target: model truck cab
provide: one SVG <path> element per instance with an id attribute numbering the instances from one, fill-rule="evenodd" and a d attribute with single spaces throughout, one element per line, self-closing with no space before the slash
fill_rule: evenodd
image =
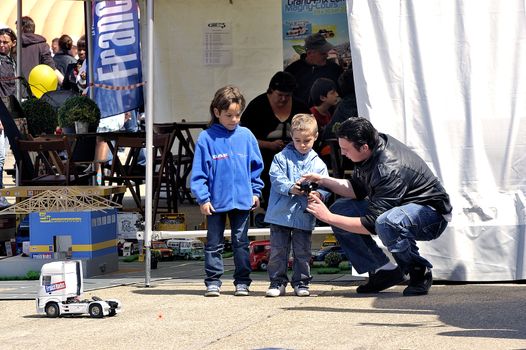
<path id="1" fill-rule="evenodd" d="M 56 317 L 67 314 L 74 315 L 88 314 L 93 317 L 113 316 L 122 309 L 119 300 L 102 300 L 96 297 L 91 300 L 80 300 L 79 298 L 83 292 L 82 263 L 77 260 L 69 260 L 67 261 L 58 261 L 45 264 L 42 266 L 40 275 L 38 296 L 36 300 L 37 313 L 41 314 L 45 314 L 49 317 Z"/>

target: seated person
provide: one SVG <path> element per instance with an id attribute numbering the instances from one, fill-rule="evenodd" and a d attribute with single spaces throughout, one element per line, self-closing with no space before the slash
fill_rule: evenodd
<path id="1" fill-rule="evenodd" d="M 330 122 L 332 116 L 330 110 L 338 104 L 339 98 L 336 85 L 332 80 L 325 78 L 319 78 L 314 83 L 311 89 L 310 96 L 313 105 L 310 109 L 310 111 L 317 121 L 318 125 L 319 134 L 323 136 L 325 128 Z M 320 140 L 314 148 L 319 154 L 321 158 L 325 160 L 328 165 L 330 162 L 330 147 L 324 144 Z"/>
<path id="2" fill-rule="evenodd" d="M 292 97 L 293 92 L 296 87 L 296 80 L 290 73 L 279 71 L 271 79 L 267 91 L 253 99 L 248 105 L 243 113 L 241 120 L 241 125 L 250 129 L 256 138 L 263 158 L 264 166 L 264 170 L 261 175 L 264 185 L 262 192 L 262 207 L 266 209 L 270 193 L 270 184 L 269 171 L 274 155 L 281 151 L 290 140 L 290 124 L 293 116 L 302 113 L 308 113 L 308 108 L 300 101 Z"/>

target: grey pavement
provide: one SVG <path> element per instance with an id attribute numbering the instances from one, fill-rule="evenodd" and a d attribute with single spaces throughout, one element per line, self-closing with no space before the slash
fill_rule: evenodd
<path id="1" fill-rule="evenodd" d="M 349 275 L 314 275 L 310 297 L 301 298 L 294 296 L 289 287 L 286 296 L 275 298 L 264 298 L 268 282 L 264 273 L 254 273 L 250 297 L 234 297 L 230 271 L 223 277 L 222 296 L 215 298 L 203 297 L 202 262 L 160 262 L 158 270 L 152 270 L 152 282 L 149 288 L 144 286 L 144 272 L 140 264 L 122 265 L 118 273 L 85 280 L 87 286 L 96 286 L 85 293 L 85 297 L 117 298 L 123 303 L 123 312 L 112 318 L 67 317 L 52 319 L 36 314 L 34 300 L 0 300 L 0 349 L 54 349 L 58 348 L 103 349 L 138 349 L 154 347 L 164 349 L 441 349 L 526 349 L 526 284 L 438 284 L 433 286 L 429 295 L 420 297 L 402 297 L 403 286 L 397 286 L 377 295 L 359 295 L 355 293 L 356 284 L 362 283 Z M 0 282 L 0 292 L 5 293 L 7 289 L 21 289 L 11 282 Z M 227 270 L 232 270 L 231 262 L 227 259 Z"/>

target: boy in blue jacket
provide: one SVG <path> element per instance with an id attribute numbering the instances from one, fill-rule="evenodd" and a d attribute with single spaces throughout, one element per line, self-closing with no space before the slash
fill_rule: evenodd
<path id="1" fill-rule="evenodd" d="M 312 148 L 318 136 L 317 120 L 311 114 L 298 114 L 293 117 L 291 125 L 292 142 L 287 145 L 282 151 L 275 156 L 270 169 L 271 189 L 269 204 L 266 212 L 265 221 L 270 223 L 270 239 L 271 245 L 268 271 L 270 282 L 270 286 L 266 293 L 266 297 L 275 297 L 284 295 L 288 280 L 287 271 L 291 244 L 294 258 L 291 284 L 296 295 L 302 297 L 310 295 L 308 287 L 309 283 L 312 278 L 310 274 L 311 242 L 312 231 L 315 227 L 316 219 L 310 214 L 305 211 L 309 196 L 314 195 L 324 201 L 330 192 L 319 189 L 312 188 L 306 183 L 297 182 L 305 174 L 310 173 L 329 174 L 326 165 Z"/>
<path id="2" fill-rule="evenodd" d="M 199 135 L 196 145 L 191 178 L 191 190 L 200 206 L 201 214 L 208 216 L 207 242 L 205 246 L 205 281 L 206 289 L 205 296 L 220 296 L 221 279 L 224 269 L 222 256 L 224 244 L 224 232 L 227 215 L 231 226 L 231 239 L 235 264 L 234 281 L 236 297 L 249 295 L 250 277 L 249 242 L 247 233 L 249 224 L 249 212 L 258 207 L 263 183 L 260 177 L 263 167 L 263 162 L 256 139 L 249 129 L 239 126 L 241 113 L 245 106 L 245 99 L 237 87 L 227 86 L 217 90 L 210 107 L 211 119 L 210 127 Z"/>

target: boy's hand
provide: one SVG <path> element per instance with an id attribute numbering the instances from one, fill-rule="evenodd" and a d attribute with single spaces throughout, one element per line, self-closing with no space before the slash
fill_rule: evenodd
<path id="1" fill-rule="evenodd" d="M 254 195 L 253 198 L 253 204 L 251 208 L 251 210 L 254 210 L 260 206 L 260 200 L 258 196 Z"/>
<path id="2" fill-rule="evenodd" d="M 200 205 L 200 210 L 201 214 L 208 216 L 212 215 L 215 210 L 211 204 L 211 202 L 207 202 Z"/>
<path id="3" fill-rule="evenodd" d="M 301 183 L 297 182 L 290 188 L 289 193 L 293 195 L 304 195 L 304 193 L 300 188 L 300 184 Z"/>

